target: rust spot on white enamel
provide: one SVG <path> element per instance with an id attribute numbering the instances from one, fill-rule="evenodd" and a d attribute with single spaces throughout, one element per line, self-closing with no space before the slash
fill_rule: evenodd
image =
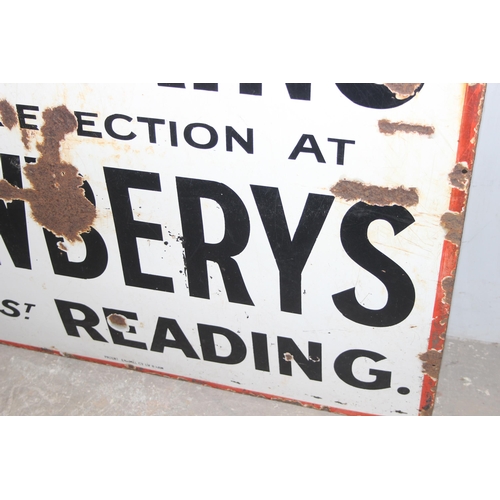
<path id="1" fill-rule="evenodd" d="M 390 91 L 394 93 L 396 99 L 401 100 L 407 99 L 415 94 L 422 84 L 423 83 L 383 83 Z"/>
<path id="2" fill-rule="evenodd" d="M 129 327 L 128 325 L 127 318 L 120 314 L 114 313 L 107 316 L 107 320 L 110 326 L 118 330 L 126 331 Z"/>
<path id="3" fill-rule="evenodd" d="M 2 124 L 10 130 L 18 123 L 18 120 L 15 108 L 7 101 L 4 99 L 0 101 L 0 117 Z"/>
<path id="4" fill-rule="evenodd" d="M 425 135 L 429 136 L 434 134 L 435 130 L 433 126 L 425 125 L 413 124 L 401 122 L 392 122 L 388 120 L 384 119 L 378 122 L 380 132 L 386 135 L 393 135 L 398 132 L 407 133 L 415 133 L 421 135 Z"/>
<path id="5" fill-rule="evenodd" d="M 349 201 L 354 201 L 359 200 L 371 205 L 384 206 L 397 205 L 406 207 L 418 205 L 419 197 L 416 188 L 406 188 L 402 186 L 395 188 L 391 188 L 369 185 L 357 181 L 341 180 L 338 183 L 330 188 L 330 192 L 339 198 Z"/>
<path id="6" fill-rule="evenodd" d="M 64 105 L 59 107 L 46 109 L 43 113 L 44 124 L 40 130 L 44 139 L 41 144 L 37 144 L 37 148 L 41 155 L 37 163 L 24 166 L 24 172 L 32 187 L 20 189 L 4 180 L 0 180 L 0 198 L 7 202 L 15 200 L 21 200 L 29 203 L 34 220 L 57 236 L 63 237 L 69 242 L 81 241 L 81 233 L 89 232 L 96 217 L 96 209 L 85 197 L 83 187 L 83 178 L 79 173 L 76 167 L 62 161 L 60 155 L 60 147 L 66 135 L 76 130 L 77 126 L 76 118 Z"/>

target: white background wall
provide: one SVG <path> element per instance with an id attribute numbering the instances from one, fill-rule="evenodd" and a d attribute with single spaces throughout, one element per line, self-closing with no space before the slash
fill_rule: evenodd
<path id="1" fill-rule="evenodd" d="M 448 336 L 490 342 L 500 342 L 500 150 L 500 84 L 488 84 L 486 94 L 468 205 L 449 323 Z"/>

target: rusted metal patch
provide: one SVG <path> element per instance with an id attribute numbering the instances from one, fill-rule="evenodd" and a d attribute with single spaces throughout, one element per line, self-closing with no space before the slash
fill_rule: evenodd
<path id="1" fill-rule="evenodd" d="M 0 117 L 2 124 L 10 130 L 16 125 L 17 125 L 18 121 L 17 115 L 14 107 L 4 99 L 0 101 Z"/>
<path id="2" fill-rule="evenodd" d="M 451 300 L 453 292 L 455 280 L 455 272 L 454 270 L 451 276 L 449 276 L 445 277 L 442 281 L 441 285 L 444 293 L 443 302 L 449 305 L 451 304 Z"/>
<path id="3" fill-rule="evenodd" d="M 31 141 L 35 136 L 35 131 L 33 130 L 26 129 L 22 129 L 22 141 L 26 149 L 29 150 L 31 147 Z"/>
<path id="4" fill-rule="evenodd" d="M 41 155 L 37 163 L 28 165 L 23 170 L 32 187 L 21 189 L 12 185 L 4 180 L 0 180 L 0 198 L 6 202 L 21 200 L 30 204 L 32 215 L 36 222 L 58 236 L 73 242 L 81 240 L 80 234 L 90 231 L 96 216 L 96 209 L 85 197 L 83 187 L 83 178 L 79 173 L 76 167 L 62 161 L 60 155 L 60 147 L 66 135 L 76 130 L 78 124 L 75 117 L 65 106 L 46 109 L 43 113 L 44 124 L 41 129 L 41 133 L 44 139 L 41 144 L 37 144 L 37 148 Z"/>
<path id="5" fill-rule="evenodd" d="M 442 353 L 435 350 L 429 350 L 418 357 L 423 363 L 423 372 L 428 375 L 434 379 L 438 378 L 439 373 L 442 360 Z"/>
<path id="6" fill-rule="evenodd" d="M 465 163 L 457 163 L 454 168 L 452 172 L 449 174 L 449 178 L 451 185 L 463 191 L 468 185 L 470 181 L 471 177 L 471 172 Z"/>
<path id="7" fill-rule="evenodd" d="M 446 239 L 459 247 L 462 236 L 464 220 L 465 216 L 465 212 L 463 210 L 461 213 L 451 212 L 446 212 L 441 218 L 441 224 L 447 232 Z"/>
<path id="8" fill-rule="evenodd" d="M 411 124 L 407 123 L 399 122 L 392 122 L 386 119 L 383 119 L 378 122 L 380 132 L 386 135 L 392 135 L 398 132 L 409 133 L 414 133 L 428 136 L 433 135 L 435 131 L 434 127 L 426 125 Z"/>
<path id="9" fill-rule="evenodd" d="M 127 330 L 129 326 L 128 327 L 127 319 L 126 317 L 122 315 L 117 313 L 114 313 L 107 316 L 108 323 L 112 326 L 120 330 Z"/>
<path id="10" fill-rule="evenodd" d="M 414 95 L 419 89 L 422 85 L 422 83 L 383 83 L 390 91 L 394 93 L 395 97 L 399 100 L 403 100 L 408 98 Z"/>
<path id="11" fill-rule="evenodd" d="M 330 192 L 339 198 L 349 201 L 359 200 L 371 205 L 384 206 L 397 205 L 405 207 L 416 206 L 419 201 L 418 193 L 416 188 L 406 188 L 402 186 L 395 188 L 391 188 L 369 185 L 357 181 L 341 180 L 330 188 Z"/>

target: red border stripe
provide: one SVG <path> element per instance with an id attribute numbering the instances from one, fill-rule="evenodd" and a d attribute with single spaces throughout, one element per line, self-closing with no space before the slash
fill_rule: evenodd
<path id="1" fill-rule="evenodd" d="M 428 350 L 442 352 L 444 345 L 450 309 L 450 304 L 445 301 L 445 292 L 442 285 L 444 279 L 453 276 L 457 266 L 459 253 L 459 247 L 445 239 L 443 246 L 441 264 L 439 273 L 433 317 L 429 341 Z M 472 169 L 476 150 L 478 129 L 481 118 L 482 105 L 486 88 L 486 84 L 467 85 L 465 96 L 457 150 L 456 163 L 465 162 L 468 168 Z M 435 400 L 437 381 L 425 373 L 423 383 L 420 407 L 420 413 L 427 412 L 433 408 Z M 465 210 L 468 192 L 452 187 L 449 206 L 450 211 L 460 213 Z"/>

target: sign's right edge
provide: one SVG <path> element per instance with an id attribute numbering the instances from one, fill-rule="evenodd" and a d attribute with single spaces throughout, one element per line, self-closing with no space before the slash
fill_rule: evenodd
<path id="1" fill-rule="evenodd" d="M 465 93 L 456 160 L 455 172 L 459 169 L 465 176 L 456 178 L 450 174 L 450 180 L 452 187 L 448 212 L 442 216 L 442 224 L 447 231 L 443 247 L 431 328 L 427 352 L 420 356 L 423 366 L 424 377 L 419 412 L 420 416 L 431 416 L 433 411 L 449 315 L 462 234 L 471 175 L 476 151 L 477 139 L 486 88 L 486 84 L 468 84 Z"/>

